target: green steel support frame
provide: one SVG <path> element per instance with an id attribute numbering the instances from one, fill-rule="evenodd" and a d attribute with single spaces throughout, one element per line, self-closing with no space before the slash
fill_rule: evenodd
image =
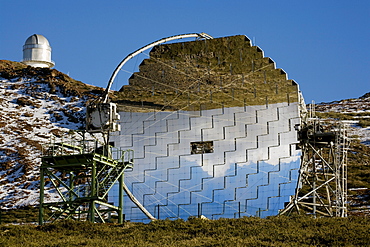
<path id="1" fill-rule="evenodd" d="M 84 140 L 82 141 L 64 142 L 47 144 L 43 146 L 43 150 L 42 163 L 40 171 L 40 189 L 39 222 L 40 225 L 62 219 L 87 220 L 93 222 L 109 222 L 113 213 L 117 215 L 117 223 L 123 223 L 123 202 L 124 170 L 133 167 L 133 150 L 122 150 L 109 146 L 98 146 L 97 140 L 89 141 Z M 108 202 L 108 193 L 116 182 L 119 182 L 119 196 L 118 205 L 116 206 Z M 55 189 L 59 196 L 55 198 L 50 198 L 46 191 L 51 189 Z"/>

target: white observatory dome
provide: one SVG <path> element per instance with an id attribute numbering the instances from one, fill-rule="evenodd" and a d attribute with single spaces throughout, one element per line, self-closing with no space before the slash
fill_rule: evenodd
<path id="1" fill-rule="evenodd" d="M 23 47 L 23 58 L 22 62 L 27 65 L 29 65 L 35 67 L 50 68 L 54 66 L 55 64 L 51 59 L 51 46 L 50 46 L 48 41 L 43 35 L 35 34 L 34 34 L 27 39 L 24 46 Z"/>

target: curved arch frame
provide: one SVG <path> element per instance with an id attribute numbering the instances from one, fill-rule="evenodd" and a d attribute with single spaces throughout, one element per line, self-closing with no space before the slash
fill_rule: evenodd
<path id="1" fill-rule="evenodd" d="M 195 37 L 196 38 L 213 39 L 213 37 L 205 33 L 192 33 L 188 34 L 184 34 L 172 36 L 164 38 L 161 39 L 151 43 L 133 52 L 126 56 L 119 64 L 116 68 L 111 76 L 106 89 L 103 96 L 103 103 L 106 103 L 108 99 L 109 91 L 113 83 L 115 78 L 120 70 L 124 65 L 126 63 L 131 59 L 142 52 L 155 46 L 169 41 L 181 39 L 186 38 L 191 38 Z"/>

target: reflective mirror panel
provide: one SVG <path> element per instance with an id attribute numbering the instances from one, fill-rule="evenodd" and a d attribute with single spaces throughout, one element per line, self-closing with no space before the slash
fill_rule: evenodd
<path id="1" fill-rule="evenodd" d="M 161 219 L 175 219 L 203 215 L 211 219 L 224 218 L 237 218 L 245 216 L 256 216 L 263 217 L 277 214 L 294 194 L 297 185 L 298 171 L 300 163 L 300 151 L 296 150 L 297 136 L 293 126 L 300 123 L 297 104 L 280 103 L 267 106 L 253 106 L 206 110 L 197 113 L 184 111 L 145 113 L 121 112 L 121 133 L 111 138 L 115 145 L 124 149 L 133 149 L 135 153 L 134 169 L 125 172 L 125 182 L 131 191 L 150 213 Z M 146 222 L 146 216 L 126 197 L 124 208 L 126 220 Z M 212 148 L 212 152 L 203 152 L 204 147 Z M 112 201 L 117 196 L 112 193 Z M 197 146 L 195 152 L 191 146 Z"/>

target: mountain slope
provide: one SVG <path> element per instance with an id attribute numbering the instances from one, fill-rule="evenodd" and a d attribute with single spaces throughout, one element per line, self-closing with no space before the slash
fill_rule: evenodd
<path id="1" fill-rule="evenodd" d="M 0 100 L 0 202 L 1 208 L 11 208 L 31 204 L 37 204 L 39 179 L 39 168 L 41 160 L 41 144 L 49 142 L 51 138 L 60 138 L 72 130 L 84 128 L 85 106 L 87 99 L 94 98 L 99 89 L 79 82 L 56 70 L 28 67 L 20 63 L 0 60 L 0 92 L 2 96 Z"/>

